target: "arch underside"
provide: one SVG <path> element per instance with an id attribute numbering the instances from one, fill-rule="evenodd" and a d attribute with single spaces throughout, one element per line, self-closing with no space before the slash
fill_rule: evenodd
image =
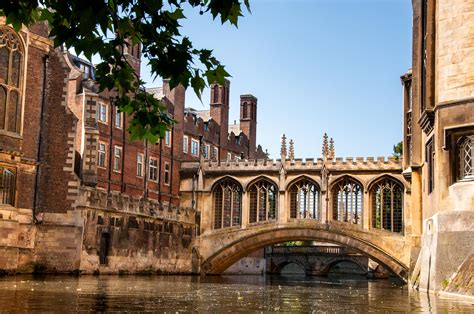
<path id="1" fill-rule="evenodd" d="M 326 230 L 322 228 L 316 228 L 278 227 L 274 229 L 269 229 L 247 235 L 244 234 L 235 240 L 219 249 L 203 261 L 200 268 L 201 274 L 214 275 L 218 275 L 233 264 L 250 253 L 262 248 L 284 242 L 289 241 L 307 240 L 333 243 L 349 247 L 367 256 L 393 272 L 393 274 L 406 281 L 408 274 L 408 267 L 385 251 L 366 240 L 332 230 Z M 212 242 L 211 238 L 207 239 Z"/>

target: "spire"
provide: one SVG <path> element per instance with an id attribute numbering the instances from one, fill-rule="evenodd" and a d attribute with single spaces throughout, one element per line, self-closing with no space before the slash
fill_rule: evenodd
<path id="1" fill-rule="evenodd" d="M 280 153 L 281 155 L 281 159 L 282 161 L 286 160 L 287 150 L 286 141 L 286 137 L 284 133 L 281 138 L 281 149 Z"/>
<path id="2" fill-rule="evenodd" d="M 329 147 L 329 159 L 332 160 L 335 158 L 334 142 L 333 138 L 330 138 Z"/>
<path id="3" fill-rule="evenodd" d="M 288 156 L 289 160 L 294 160 L 294 142 L 291 138 L 290 140 L 289 143 L 289 151 Z"/>
<path id="4" fill-rule="evenodd" d="M 327 159 L 329 154 L 328 141 L 328 137 L 327 133 L 324 133 L 323 138 L 322 151 L 322 155 L 323 159 Z"/>

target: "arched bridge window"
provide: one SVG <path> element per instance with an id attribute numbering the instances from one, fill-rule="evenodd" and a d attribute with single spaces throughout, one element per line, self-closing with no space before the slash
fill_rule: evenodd
<path id="1" fill-rule="evenodd" d="M 289 191 L 290 195 L 290 218 L 307 219 L 320 219 L 319 206 L 319 202 L 320 190 L 318 186 L 311 181 L 306 179 L 304 179 L 299 181 L 292 185 Z"/>
<path id="2" fill-rule="evenodd" d="M 21 115 L 21 96 L 22 74 L 24 56 L 23 47 L 17 34 L 8 27 L 0 27 L 0 130 L 4 130 L 17 133 L 20 133 Z"/>
<path id="3" fill-rule="evenodd" d="M 362 224 L 363 211 L 362 202 L 362 185 L 350 178 L 346 177 L 337 182 L 334 186 L 332 191 L 333 197 L 333 219 L 335 220 L 357 224 Z"/>
<path id="4" fill-rule="evenodd" d="M 214 203 L 214 229 L 224 228 L 234 226 L 240 226 L 241 222 L 241 211 L 242 189 L 238 183 L 231 179 L 224 179 L 215 186 L 213 191 Z"/>
<path id="5" fill-rule="evenodd" d="M 15 191 L 15 185 L 16 183 L 15 176 L 14 172 L 10 170 L 0 166 L 0 204 L 3 204 L 14 205 Z"/>
<path id="6" fill-rule="evenodd" d="M 271 220 L 277 218 L 277 187 L 272 183 L 266 180 L 261 180 L 253 184 L 252 184 L 248 190 L 250 202 L 249 211 L 249 222 L 252 223 Z"/>
<path id="7" fill-rule="evenodd" d="M 389 178 L 384 178 L 373 185 L 371 190 L 372 202 L 372 227 L 374 228 L 386 230 L 394 232 L 402 232 L 403 226 L 403 186 L 398 182 Z"/>

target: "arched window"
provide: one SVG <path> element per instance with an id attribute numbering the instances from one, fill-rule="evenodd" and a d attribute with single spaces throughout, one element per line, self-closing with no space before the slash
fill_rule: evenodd
<path id="1" fill-rule="evenodd" d="M 277 196 L 278 198 L 277 187 L 273 184 L 266 180 L 261 180 L 253 184 L 252 184 L 248 190 L 250 202 L 249 211 L 249 222 L 252 223 L 271 220 L 277 218 Z"/>
<path id="2" fill-rule="evenodd" d="M 4 130 L 17 133 L 20 133 L 21 113 L 21 93 L 22 73 L 24 57 L 23 47 L 17 34 L 7 26 L 0 27 L 0 130 Z"/>
<path id="3" fill-rule="evenodd" d="M 214 205 L 214 229 L 224 228 L 234 226 L 240 226 L 241 216 L 241 211 L 242 189 L 238 183 L 231 179 L 224 179 L 217 184 L 213 189 Z"/>
<path id="4" fill-rule="evenodd" d="M 474 179 L 474 135 L 469 135 L 471 136 L 466 136 L 462 138 L 459 142 L 458 146 L 459 154 L 459 179 Z"/>
<path id="5" fill-rule="evenodd" d="M 290 218 L 307 219 L 320 219 L 319 206 L 319 202 L 320 190 L 318 186 L 311 181 L 306 179 L 304 179 L 299 181 L 292 185 L 289 191 L 290 195 Z"/>
<path id="6" fill-rule="evenodd" d="M 6 204 L 14 206 L 15 190 L 16 192 L 15 185 L 16 183 L 15 176 L 14 172 L 10 170 L 0 166 L 0 204 Z"/>
<path id="7" fill-rule="evenodd" d="M 402 232 L 403 226 L 403 185 L 392 179 L 386 177 L 374 184 L 371 189 L 372 205 L 372 227 L 374 228 L 386 230 L 394 232 Z"/>
<path id="8" fill-rule="evenodd" d="M 333 201 L 333 219 L 335 220 L 357 224 L 362 224 L 363 211 L 362 200 L 362 185 L 350 178 L 346 177 L 336 182 L 332 189 Z"/>

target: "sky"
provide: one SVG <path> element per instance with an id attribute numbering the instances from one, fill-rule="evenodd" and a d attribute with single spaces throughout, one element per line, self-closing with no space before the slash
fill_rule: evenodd
<path id="1" fill-rule="evenodd" d="M 393 145 L 402 139 L 402 88 L 399 77 L 411 67 L 411 38 L 412 16 L 410 0 L 251 0 L 251 14 L 247 12 L 239 21 L 238 29 L 228 24 L 223 25 L 209 15 L 200 16 L 197 11 L 186 10 L 182 33 L 189 36 L 195 47 L 213 49 L 215 56 L 224 64 L 231 75 L 229 124 L 239 120 L 240 94 L 252 94 L 258 98 L 257 129 L 257 143 L 269 152 L 271 158 L 280 158 L 280 138 L 283 133 L 295 142 L 295 157 L 300 158 L 320 158 L 323 132 L 334 138 L 336 157 L 379 156 L 390 156 L 393 151 Z M 202 104 L 190 88 L 186 94 L 186 106 L 205 111 L 209 107 L 209 88 L 204 91 Z M 162 85 L 161 79 L 152 80 L 144 59 L 142 65 L 142 75 L 148 87 Z"/>

